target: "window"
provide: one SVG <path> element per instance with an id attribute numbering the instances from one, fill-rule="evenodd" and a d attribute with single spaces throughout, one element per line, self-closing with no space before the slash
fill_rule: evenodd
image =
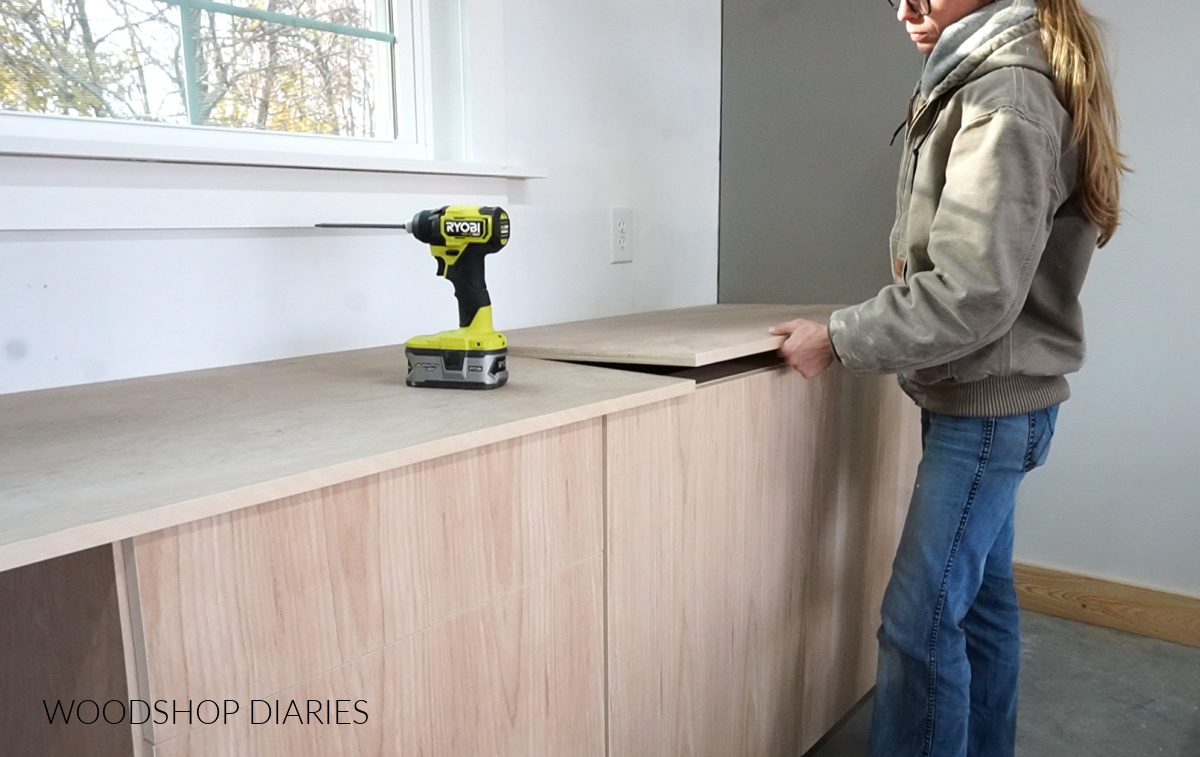
<path id="1" fill-rule="evenodd" d="M 423 0 L 45 0 L 0 0 L 0 108 L 8 111 L 122 121 L 341 136 L 418 145 L 423 141 L 424 51 Z"/>

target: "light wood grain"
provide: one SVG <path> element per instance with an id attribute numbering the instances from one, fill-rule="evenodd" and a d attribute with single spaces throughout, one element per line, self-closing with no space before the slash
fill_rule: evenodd
<path id="1" fill-rule="evenodd" d="M 602 419 L 568 426 L 133 539 L 150 697 L 178 701 L 266 698 L 587 558 L 602 550 L 603 474 Z M 154 728 L 155 744 L 178 736 L 189 724 L 169 723 Z"/>
<path id="2" fill-rule="evenodd" d="M 1200 597 L 1171 593 L 1113 581 L 1025 564 L 1015 564 L 1014 568 L 1019 602 L 1024 609 L 1196 647 L 1200 647 Z"/>
<path id="3" fill-rule="evenodd" d="M 815 497 L 808 512 L 804 607 L 808 622 L 806 634 L 803 719 L 804 751 L 831 728 L 874 686 L 877 657 L 876 632 L 880 622 L 880 606 L 903 524 L 920 455 L 920 410 L 901 391 L 892 376 L 858 376 L 836 368 L 841 375 L 843 401 L 839 457 L 840 483 L 834 496 Z"/>
<path id="4" fill-rule="evenodd" d="M 800 317 L 825 323 L 835 307 L 830 305 L 720 304 L 620 316 L 507 331 L 510 354 L 547 359 L 661 366 L 696 367 L 778 349 L 784 338 L 768 334 L 768 328 L 780 322 Z"/>
<path id="5" fill-rule="evenodd" d="M 806 510 L 813 499 L 837 498 L 837 379 L 806 381 L 790 371 L 779 369 L 702 387 L 694 396 L 613 416 L 608 422 L 608 587 L 610 710 L 610 753 L 613 757 L 663 755 L 760 755 L 799 754 L 807 609 L 804 596 Z"/>
<path id="6" fill-rule="evenodd" d="M 398 346 L 0 397 L 0 570 L 154 531 L 622 410 L 692 391 L 692 382 L 588 367 L 512 358 L 510 384 L 495 391 L 479 392 L 409 388 L 403 385 L 404 357 Z"/>
<path id="7" fill-rule="evenodd" d="M 453 755 L 457 757 L 602 757 L 604 753 L 602 558 L 598 555 L 269 698 L 272 714 L 295 699 L 304 710 L 308 701 L 362 700 L 367 722 L 355 725 L 303 724 L 293 717 L 285 723 L 252 725 L 248 714 L 227 724 L 195 729 L 158 746 L 156 757 L 241 757 L 248 754 L 262 757 L 403 757 Z M 263 720 L 268 710 L 259 703 L 256 719 Z M 363 719 L 352 710 L 345 719 Z"/>
<path id="8" fill-rule="evenodd" d="M 108 706 L 108 720 L 127 718 L 128 694 L 111 547 L 99 547 L 0 574 L 0 753 L 15 755 L 86 755 L 98 757 L 131 757 L 134 745 L 128 718 L 110 725 L 100 710 L 110 701 L 121 703 Z M 75 711 L 68 726 L 60 715 L 52 726 L 47 715 L 60 700 L 65 709 L 85 701 L 82 723 Z"/>
<path id="9" fill-rule="evenodd" d="M 702 710 L 707 699 L 722 700 L 727 685 L 709 671 L 728 667 L 712 657 L 699 614 L 700 592 L 707 572 L 701 563 L 697 514 L 687 504 L 691 492 L 684 474 L 691 450 L 690 435 L 695 416 L 694 399 L 678 399 L 614 416 L 607 424 L 608 471 L 607 584 L 609 711 L 609 757 L 706 754 L 695 744 L 706 736 Z M 713 748 L 719 749 L 729 742 L 725 736 Z"/>

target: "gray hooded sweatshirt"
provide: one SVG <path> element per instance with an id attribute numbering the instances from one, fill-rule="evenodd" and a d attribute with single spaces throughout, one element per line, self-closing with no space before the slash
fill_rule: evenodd
<path id="1" fill-rule="evenodd" d="M 1071 141 L 1072 121 L 1056 96 L 1032 0 L 997 0 L 947 28 L 928 58 L 909 122 L 897 193 L 896 221 L 889 241 L 895 282 L 866 303 L 833 312 L 828 330 L 837 358 L 854 372 L 897 373 L 903 389 L 924 409 L 957 416 L 998 416 L 1031 412 L 1061 402 L 1070 395 L 1064 375 L 1078 370 L 1085 356 L 1082 317 L 1078 296 L 1100 233 L 1081 210 L 1078 154 Z"/>

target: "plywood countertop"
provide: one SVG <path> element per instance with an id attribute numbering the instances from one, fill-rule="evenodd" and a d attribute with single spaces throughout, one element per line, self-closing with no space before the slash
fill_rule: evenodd
<path id="1" fill-rule="evenodd" d="M 509 385 L 492 391 L 414 389 L 403 385 L 404 348 L 396 346 L 107 383 L 0 396 L 0 571 L 399 467 L 686 394 L 695 388 L 689 380 L 511 357 Z"/>
<path id="2" fill-rule="evenodd" d="M 837 305 L 719 304 L 705 306 L 627 315 L 507 331 L 510 354 L 557 360 L 605 363 L 688 367 L 696 367 L 777 350 L 784 340 L 768 333 L 769 326 L 799 317 L 825 323 Z"/>

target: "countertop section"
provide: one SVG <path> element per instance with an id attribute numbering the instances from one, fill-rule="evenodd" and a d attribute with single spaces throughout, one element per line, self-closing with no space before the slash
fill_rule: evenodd
<path id="1" fill-rule="evenodd" d="M 0 571 L 392 469 L 682 395 L 695 390 L 692 381 L 509 356 L 509 384 L 490 392 L 405 387 L 402 345 L 170 375 L 0 396 Z"/>
<path id="2" fill-rule="evenodd" d="M 718 304 L 713 305 L 619 316 L 507 331 L 510 354 L 564 361 L 687 367 L 696 367 L 777 350 L 784 340 L 767 332 L 772 325 L 799 317 L 825 323 L 837 305 Z"/>

